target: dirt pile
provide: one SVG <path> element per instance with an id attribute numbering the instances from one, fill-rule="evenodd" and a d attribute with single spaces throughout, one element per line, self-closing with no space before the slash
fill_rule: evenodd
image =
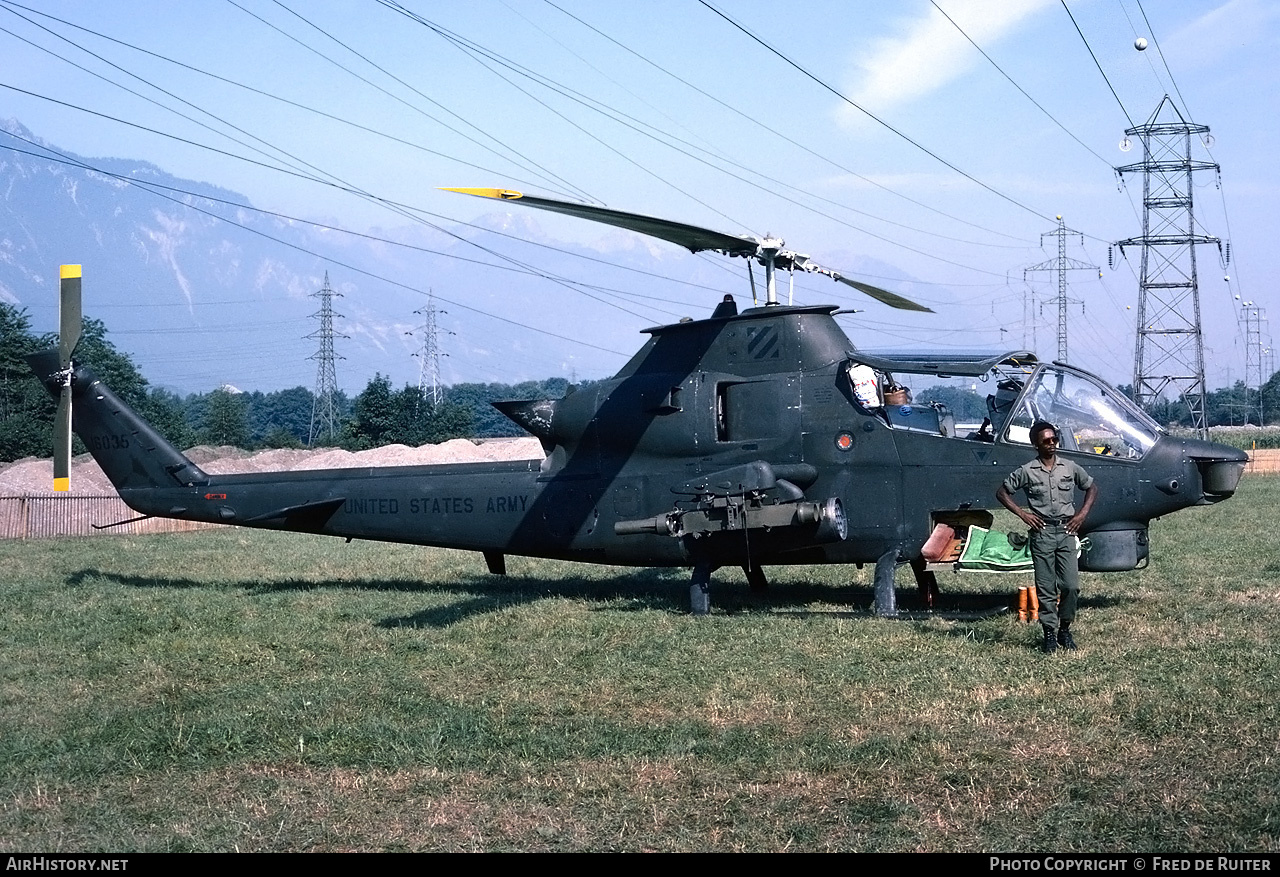
<path id="1" fill-rule="evenodd" d="M 280 449 L 251 452 L 228 446 L 217 447 L 197 446 L 185 454 L 209 474 L 220 474 L 307 470 L 330 468 L 356 468 L 540 459 L 544 456 L 538 440 L 533 438 L 487 440 L 479 443 L 461 439 L 413 448 L 403 445 L 394 445 L 357 452 L 334 449 L 306 450 Z M 0 463 L 0 496 L 44 495 L 53 493 L 52 460 L 25 458 L 11 463 Z M 72 496 L 112 496 L 115 491 L 97 463 L 87 454 L 73 458 L 70 479 Z"/>

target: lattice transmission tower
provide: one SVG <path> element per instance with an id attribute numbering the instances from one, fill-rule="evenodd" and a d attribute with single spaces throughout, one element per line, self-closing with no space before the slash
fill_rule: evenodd
<path id="1" fill-rule="evenodd" d="M 413 312 L 426 317 L 424 323 L 409 334 L 417 334 L 421 336 L 421 345 L 413 355 L 419 358 L 419 396 L 429 396 L 433 407 L 438 407 L 443 400 L 443 384 L 440 359 L 449 355 L 440 349 L 439 338 L 440 330 L 436 315 L 448 313 L 435 307 L 433 292 L 429 290 L 427 306 Z M 444 330 L 444 334 L 455 335 L 452 331 Z"/>
<path id="2" fill-rule="evenodd" d="M 1058 290 L 1056 298 L 1058 309 L 1057 340 L 1057 361 L 1068 362 L 1068 302 L 1073 301 L 1083 304 L 1080 300 L 1069 300 L 1067 294 L 1067 272 L 1073 270 L 1084 270 L 1099 271 L 1098 266 L 1070 258 L 1066 254 L 1067 240 L 1069 236 L 1078 236 L 1083 246 L 1083 235 L 1066 227 L 1062 215 L 1057 215 L 1058 226 L 1056 230 L 1041 234 L 1042 247 L 1046 237 L 1057 237 L 1057 257 L 1028 267 L 1024 271 L 1024 281 L 1028 272 L 1047 271 L 1056 271 L 1058 280 Z"/>
<path id="3" fill-rule="evenodd" d="M 339 417 L 337 406 L 337 389 L 335 361 L 345 357 L 335 354 L 334 339 L 349 337 L 333 332 L 333 318 L 343 316 L 332 311 L 332 298 L 341 295 L 330 287 L 329 277 L 326 271 L 322 288 L 310 296 L 320 298 L 320 310 L 310 317 L 320 321 L 320 329 L 304 337 L 319 340 L 319 350 L 307 359 L 317 361 L 317 372 L 308 442 L 308 446 L 313 446 L 316 442 L 324 440 L 331 442 L 337 438 Z"/>
<path id="4" fill-rule="evenodd" d="M 1127 137 L 1139 137 L 1143 148 L 1144 161 L 1116 168 L 1122 184 L 1125 174 L 1141 173 L 1143 181 L 1143 235 L 1117 242 L 1123 256 L 1126 247 L 1142 246 L 1133 385 L 1136 401 L 1146 406 L 1159 399 L 1166 389 L 1176 390 L 1189 411 L 1193 427 L 1205 439 L 1208 433 L 1205 412 L 1206 390 L 1203 341 L 1196 266 L 1196 246 L 1206 244 L 1218 245 L 1224 268 L 1229 255 L 1217 237 L 1200 233 L 1196 226 L 1193 199 L 1193 174 L 1211 170 L 1218 175 L 1219 164 L 1192 159 L 1193 136 L 1210 146 L 1209 128 L 1186 120 L 1166 95 L 1146 123 L 1126 130 Z"/>
<path id="5" fill-rule="evenodd" d="M 1268 334 L 1264 341 L 1261 353 L 1264 374 L 1268 376 L 1268 382 L 1271 376 L 1275 375 L 1276 371 L 1274 350 L 1275 346 L 1269 334 Z"/>
<path id="6" fill-rule="evenodd" d="M 1263 340 L 1267 338 L 1266 325 L 1267 320 L 1265 309 L 1258 306 L 1253 301 L 1242 301 L 1239 319 L 1245 338 L 1245 374 L 1246 402 L 1245 423 L 1256 412 L 1258 425 L 1265 425 L 1265 413 L 1262 394 L 1262 389 L 1270 375 L 1264 371 L 1268 359 L 1269 343 Z M 1256 406 L 1249 404 L 1248 393 L 1249 389 L 1257 389 Z"/>

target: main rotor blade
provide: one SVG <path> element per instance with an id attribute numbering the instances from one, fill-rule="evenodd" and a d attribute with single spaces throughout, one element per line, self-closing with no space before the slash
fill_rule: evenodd
<path id="1" fill-rule="evenodd" d="M 914 302 L 901 296 L 875 286 L 858 281 L 836 274 L 834 279 L 852 287 L 885 304 L 898 309 L 930 313 L 935 313 L 932 309 Z"/>
<path id="2" fill-rule="evenodd" d="M 62 387 L 57 406 L 55 419 L 53 468 L 54 472 L 54 491 L 64 492 L 69 490 L 69 471 L 72 439 L 71 434 L 72 405 L 70 384 Z"/>
<path id="3" fill-rule="evenodd" d="M 732 235 L 664 219 L 588 205 L 529 196 L 516 191 L 492 188 L 444 188 L 442 190 L 505 201 L 517 201 L 522 205 L 590 220 L 630 230 L 674 243 L 687 248 L 694 253 L 707 250 L 721 251 L 731 256 L 753 257 L 758 253 L 759 243 L 752 238 Z"/>
<path id="4" fill-rule="evenodd" d="M 775 264 L 780 268 L 793 267 L 800 270 L 817 271 L 855 288 L 885 304 L 898 309 L 934 313 L 931 309 L 883 289 L 844 277 L 838 272 L 809 263 L 808 257 L 777 249 L 781 241 L 759 241 L 754 238 L 732 235 L 668 220 L 594 206 L 524 195 L 517 191 L 494 188 L 442 188 L 447 191 L 510 202 L 608 224 L 676 243 L 695 252 L 712 249 L 733 256 L 756 258 L 768 267 Z M 766 250 L 763 244 L 771 244 L 775 248 Z"/>
<path id="5" fill-rule="evenodd" d="M 82 265 L 63 265 L 60 269 L 59 338 L 59 353 L 60 367 L 64 369 L 70 365 L 72 353 L 81 335 L 82 321 L 81 290 L 82 280 Z"/>
<path id="6" fill-rule="evenodd" d="M 816 264 L 806 256 L 793 255 L 791 261 L 796 269 L 822 274 L 850 286 L 879 301 L 897 309 L 934 313 L 933 310 L 882 288 L 846 277 L 839 272 Z"/>

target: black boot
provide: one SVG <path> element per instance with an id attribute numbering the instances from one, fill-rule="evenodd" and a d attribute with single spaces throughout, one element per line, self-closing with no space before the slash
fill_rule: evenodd
<path id="1" fill-rule="evenodd" d="M 1043 632 L 1044 636 L 1043 643 L 1043 653 L 1050 654 L 1056 652 L 1058 645 L 1058 639 L 1055 629 L 1047 625 L 1043 625 Z"/>
<path id="2" fill-rule="evenodd" d="M 1067 621 L 1062 621 L 1057 636 L 1057 644 L 1065 650 L 1076 650 L 1077 646 L 1069 629 L 1071 622 Z"/>

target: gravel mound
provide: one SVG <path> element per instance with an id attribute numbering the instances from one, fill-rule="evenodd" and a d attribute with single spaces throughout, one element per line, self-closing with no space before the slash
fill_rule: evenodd
<path id="1" fill-rule="evenodd" d="M 454 439 L 438 445 L 426 445 L 414 448 L 403 445 L 393 445 L 354 453 L 339 449 L 302 450 L 280 449 L 251 452 L 228 446 L 197 446 L 187 451 L 186 456 L 210 474 L 221 474 L 308 470 L 331 468 L 355 468 L 539 459 L 544 457 L 540 443 L 534 437 L 483 441 L 479 444 L 465 439 Z M 11 463 L 0 463 L 0 496 L 44 495 L 53 493 L 52 460 L 25 458 Z M 116 492 L 90 454 L 73 458 L 70 477 L 72 496 L 113 496 Z"/>

